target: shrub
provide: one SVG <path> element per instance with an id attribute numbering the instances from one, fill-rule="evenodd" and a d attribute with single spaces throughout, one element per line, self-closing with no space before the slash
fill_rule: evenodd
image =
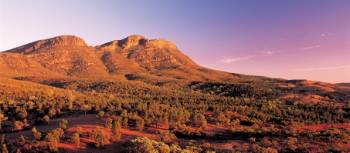
<path id="1" fill-rule="evenodd" d="M 160 135 L 161 141 L 165 142 L 166 143 L 174 143 L 177 139 L 175 135 L 176 134 L 171 133 L 173 132 L 167 131 L 160 131 Z"/>
<path id="2" fill-rule="evenodd" d="M 93 130 L 91 134 L 92 141 L 93 139 L 94 141 L 95 147 L 98 148 L 105 147 L 103 146 L 109 142 L 109 138 L 107 134 L 106 136 L 100 128 L 97 128 Z"/>
<path id="3" fill-rule="evenodd" d="M 41 132 L 39 132 L 34 126 L 32 129 L 32 133 L 34 137 L 36 140 L 40 140 L 42 135 Z"/>
<path id="4" fill-rule="evenodd" d="M 77 132 L 73 133 L 73 135 L 71 137 L 72 142 L 79 148 L 80 144 L 80 134 Z"/>
<path id="5" fill-rule="evenodd" d="M 4 153 L 9 153 L 8 149 L 7 148 L 6 144 L 2 144 L 1 147 L 1 152 Z"/>
<path id="6" fill-rule="evenodd" d="M 49 150 L 52 151 L 58 151 L 58 143 L 60 142 L 60 138 L 62 137 L 64 133 L 63 129 L 59 128 L 55 129 L 50 132 L 46 135 L 45 140 L 47 141 Z"/>
<path id="7" fill-rule="evenodd" d="M 107 118 L 105 122 L 105 127 L 111 129 L 113 125 L 113 120 L 111 118 Z"/>
<path id="8" fill-rule="evenodd" d="M 24 126 L 24 123 L 21 121 L 16 121 L 18 120 L 14 121 L 13 125 L 14 123 L 14 130 L 18 131 L 16 130 L 22 130 Z"/>
<path id="9" fill-rule="evenodd" d="M 195 114 L 194 118 L 194 122 L 195 126 L 203 128 L 207 126 L 207 121 L 204 115 L 202 114 Z"/>
<path id="10" fill-rule="evenodd" d="M 145 123 L 144 119 L 140 118 L 137 118 L 136 121 L 136 127 L 139 131 L 143 131 L 144 129 Z"/>
<path id="11" fill-rule="evenodd" d="M 121 137 L 121 126 L 119 121 L 118 120 L 114 120 L 113 122 L 112 131 L 112 141 L 119 141 Z"/>
<path id="12" fill-rule="evenodd" d="M 50 117 L 47 115 L 46 114 L 43 118 L 43 122 L 47 124 L 49 123 Z"/>
<path id="13" fill-rule="evenodd" d="M 67 129 L 68 124 L 68 120 L 62 119 L 59 123 L 59 127 L 64 130 Z"/>

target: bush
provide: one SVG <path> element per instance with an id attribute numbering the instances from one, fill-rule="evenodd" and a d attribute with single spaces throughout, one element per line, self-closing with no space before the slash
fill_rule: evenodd
<path id="1" fill-rule="evenodd" d="M 162 142 L 158 142 L 158 141 L 151 140 L 145 137 L 139 137 L 135 139 L 134 139 L 129 142 L 128 143 L 128 152 L 133 153 L 141 153 L 139 152 L 146 153 L 153 153 L 157 152 L 164 153 L 170 153 L 170 149 L 169 146 Z"/>
<path id="2" fill-rule="evenodd" d="M 39 132 L 34 126 L 32 129 L 32 133 L 34 137 L 36 140 L 40 140 L 42 135 L 41 132 Z"/>
<path id="3" fill-rule="evenodd" d="M 80 134 L 77 132 L 73 133 L 73 135 L 71 137 L 72 142 L 79 148 L 80 144 Z"/>
<path id="4" fill-rule="evenodd" d="M 52 151 L 56 151 L 54 152 L 58 151 L 58 143 L 60 142 L 60 138 L 62 137 L 64 133 L 63 129 L 59 128 L 55 129 L 50 132 L 46 135 L 45 140 L 47 141 L 49 150 Z"/>
<path id="5" fill-rule="evenodd" d="M 94 142 L 95 147 L 98 148 L 104 147 L 105 144 L 109 143 L 109 136 L 103 133 L 103 131 L 99 128 L 97 128 L 93 130 L 91 134 L 91 137 Z"/>
<path id="6" fill-rule="evenodd" d="M 62 119 L 59 123 L 59 127 L 63 129 L 63 130 L 67 129 L 68 124 L 68 120 Z"/>
<path id="7" fill-rule="evenodd" d="M 176 138 L 175 134 L 171 133 L 173 132 L 167 131 L 160 131 L 160 135 L 161 141 L 162 141 L 166 143 L 172 143 L 176 142 L 177 138 Z"/>
<path id="8" fill-rule="evenodd" d="M 112 132 L 112 141 L 119 141 L 121 138 L 121 125 L 119 121 L 120 120 L 115 120 L 113 121 Z"/>

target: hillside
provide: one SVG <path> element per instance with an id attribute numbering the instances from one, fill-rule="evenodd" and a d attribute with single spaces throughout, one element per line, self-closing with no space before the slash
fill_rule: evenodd
<path id="1" fill-rule="evenodd" d="M 304 80 L 287 80 L 237 74 L 208 69 L 197 64 L 187 56 L 181 52 L 175 44 L 167 40 L 161 39 L 148 39 L 139 35 L 132 35 L 126 38 L 119 40 L 115 40 L 96 46 L 90 46 L 80 37 L 69 35 L 65 35 L 37 41 L 18 47 L 0 53 L 0 77 L 32 82 L 67 89 L 72 89 L 78 91 L 86 91 L 88 86 L 95 88 L 101 84 L 105 84 L 93 90 L 100 92 L 109 89 L 107 93 L 118 94 L 117 90 L 112 90 L 108 88 L 120 89 L 125 84 L 133 88 L 134 81 L 149 86 L 153 89 L 161 87 L 167 90 L 194 90 L 207 94 L 234 97 L 241 95 L 255 95 L 260 94 L 274 98 L 278 97 L 284 100 L 290 100 L 308 103 L 340 103 L 345 104 L 350 101 L 349 95 L 350 91 L 346 84 L 334 84 Z M 140 87 L 144 85 L 135 85 Z"/>
<path id="2" fill-rule="evenodd" d="M 239 74 L 214 70 L 200 66 L 179 50 L 175 43 L 162 39 L 148 39 L 136 34 L 120 40 L 115 40 L 96 46 L 89 46 L 82 38 L 67 35 L 37 41 L 0 53 L 0 132 L 7 135 L 5 143 L 24 152 L 102 152 L 115 152 L 116 147 L 120 152 L 143 152 L 147 146 L 171 148 L 179 151 L 198 152 L 210 151 L 225 152 L 237 151 L 248 152 L 320 152 L 331 151 L 336 147 L 341 151 L 348 151 L 350 131 L 350 87 L 346 84 L 335 84 L 305 80 L 289 80 Z M 66 119 L 73 123 L 64 126 L 62 119 Z M 78 137 L 80 146 L 76 146 L 73 136 Z M 41 137 L 36 130 L 29 131 L 37 126 Z"/>
<path id="3" fill-rule="evenodd" d="M 1 53 L 0 67 L 2 68 L 2 75 L 13 76 L 60 76 L 93 77 L 112 77 L 117 75 L 146 74 L 154 76 L 160 76 L 166 78 L 170 78 L 194 80 L 202 80 L 207 79 L 212 80 L 235 79 L 230 74 L 217 72 L 201 67 L 194 62 L 177 48 L 176 45 L 166 40 L 158 39 L 150 40 L 138 35 L 133 35 L 121 40 L 117 40 L 93 47 L 86 44 L 84 40 L 78 37 L 66 35 L 68 36 L 60 36 L 48 39 L 36 41 Z M 20 61 L 15 63 L 12 61 Z"/>

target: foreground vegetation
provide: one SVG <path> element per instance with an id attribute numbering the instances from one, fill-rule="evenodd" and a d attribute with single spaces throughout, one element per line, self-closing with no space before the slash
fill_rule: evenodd
<path id="1" fill-rule="evenodd" d="M 88 81 L 67 81 L 61 82 L 49 81 L 44 83 L 65 89 L 50 88 L 45 90 L 29 89 L 19 94 L 17 89 L 8 90 L 0 92 L 0 118 L 2 138 L 1 142 L 2 152 L 37 152 L 42 151 L 57 152 L 61 151 L 58 144 L 62 142 L 70 142 L 75 144 L 79 147 L 81 137 L 87 137 L 93 140 L 91 147 L 103 149 L 106 144 L 113 143 L 120 143 L 122 136 L 120 129 L 132 129 L 140 131 L 145 131 L 150 128 L 159 129 L 160 140 L 154 140 L 143 137 L 136 138 L 122 143 L 122 152 L 236 152 L 342 152 L 350 151 L 350 128 L 338 126 L 320 129 L 304 128 L 308 125 L 319 125 L 323 124 L 340 125 L 350 122 L 350 107 L 343 103 L 322 103 L 316 104 L 285 100 L 278 97 L 291 91 L 271 86 L 270 90 L 262 86 L 245 84 L 220 84 L 216 83 L 206 84 L 193 82 L 182 88 L 174 88 L 162 86 L 156 86 L 137 81 L 104 82 Z M 47 124 L 53 119 L 62 118 L 76 114 L 95 114 L 99 116 L 105 127 L 111 130 L 111 134 L 105 134 L 102 129 L 97 129 L 85 135 L 78 131 L 70 133 L 65 130 L 69 124 L 66 120 L 62 120 L 55 130 L 44 132 L 37 130 L 34 126 Z M 33 135 L 28 137 L 22 136 L 15 140 L 6 138 L 6 134 L 24 130 L 31 130 Z M 210 141 L 238 141 L 240 145 L 233 145 L 228 149 L 216 148 Z M 209 130 L 210 125 L 223 130 Z"/>

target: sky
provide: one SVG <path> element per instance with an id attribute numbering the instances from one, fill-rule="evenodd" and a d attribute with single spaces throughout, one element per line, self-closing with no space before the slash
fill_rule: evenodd
<path id="1" fill-rule="evenodd" d="M 177 44 L 178 48 L 200 65 L 211 68 L 230 72 L 290 79 L 305 79 L 335 83 L 342 82 L 350 82 L 350 1 L 345 0 L 198 0 L 51 0 L 0 0 L 0 51 L 10 49 L 36 40 L 43 39 L 65 34 L 76 35 L 83 38 L 90 45 L 97 45 L 113 40 L 121 39 L 133 34 L 139 34 L 151 39 L 158 38 L 164 38 Z"/>

